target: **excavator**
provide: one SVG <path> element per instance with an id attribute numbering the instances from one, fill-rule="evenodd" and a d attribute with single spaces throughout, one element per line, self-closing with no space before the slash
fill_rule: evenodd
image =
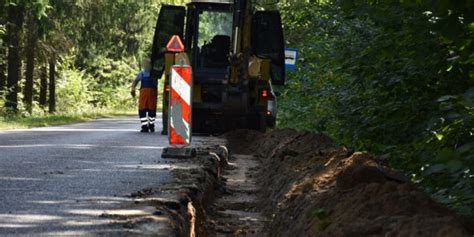
<path id="1" fill-rule="evenodd" d="M 164 75 L 163 104 L 163 133 L 166 134 L 168 129 L 168 108 L 169 98 L 170 69 L 173 65 L 186 64 L 192 67 L 193 80 L 192 93 L 192 133 L 219 133 L 239 128 L 252 129 L 263 131 L 269 127 L 274 127 L 276 118 L 276 97 L 277 93 L 273 91 L 273 85 L 285 85 L 285 46 L 280 14 L 274 10 L 257 10 L 254 0 L 192 0 L 185 6 L 162 5 L 156 25 L 151 54 L 152 68 L 152 76 L 156 81 Z M 167 49 L 167 45 L 173 36 L 178 36 L 182 40 L 183 52 L 174 52 Z"/>

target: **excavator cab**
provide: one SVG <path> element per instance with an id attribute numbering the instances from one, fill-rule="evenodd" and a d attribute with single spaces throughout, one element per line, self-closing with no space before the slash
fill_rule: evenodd
<path id="1" fill-rule="evenodd" d="M 222 74 L 222 78 L 226 72 L 225 69 L 229 66 L 228 57 L 230 50 L 232 27 L 232 13 L 227 5 L 217 7 L 212 4 L 206 4 L 199 7 L 193 6 L 188 8 L 189 16 L 195 18 L 189 20 L 190 24 L 186 31 L 186 39 L 187 47 L 192 51 L 193 65 L 195 69 L 195 73 L 213 72 Z"/>
<path id="2" fill-rule="evenodd" d="M 152 75 L 156 80 L 165 74 L 165 84 L 163 104 L 163 117 L 164 131 L 166 132 L 167 119 L 169 71 L 170 66 L 178 63 L 178 59 L 192 66 L 193 80 L 192 104 L 193 132 L 206 133 L 216 133 L 238 128 L 247 128 L 261 130 L 274 126 L 276 117 L 276 98 L 272 85 L 283 85 L 285 80 L 284 61 L 284 44 L 281 20 L 278 11 L 257 11 L 253 8 L 251 0 L 193 0 L 186 6 L 176 6 L 162 5 L 156 26 L 151 56 L 153 68 Z M 185 50 L 180 56 L 166 51 L 166 44 L 173 35 L 178 35 L 184 42 Z"/>

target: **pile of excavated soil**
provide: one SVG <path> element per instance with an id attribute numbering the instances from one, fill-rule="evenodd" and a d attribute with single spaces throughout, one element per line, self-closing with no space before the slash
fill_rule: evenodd
<path id="1" fill-rule="evenodd" d="M 262 134 L 253 131 L 241 130 L 229 133 L 226 136 L 230 144 L 231 153 L 252 154 L 259 159 L 258 184 L 261 188 L 258 194 L 263 212 L 271 221 L 267 227 L 270 236 L 438 236 L 470 236 L 472 230 L 468 230 L 460 218 L 454 213 L 432 201 L 426 194 L 419 190 L 401 174 L 391 169 L 382 161 L 364 152 L 356 152 L 335 146 L 331 139 L 322 134 L 283 129 Z"/>

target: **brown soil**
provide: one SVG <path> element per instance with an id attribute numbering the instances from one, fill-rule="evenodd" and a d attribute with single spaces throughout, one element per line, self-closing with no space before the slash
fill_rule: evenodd
<path id="1" fill-rule="evenodd" d="M 261 134 L 253 131 L 241 130 L 227 134 L 231 153 L 244 154 L 252 154 L 257 157 L 260 165 L 256 171 L 260 188 L 258 195 L 260 202 L 260 211 L 270 218 L 267 229 L 270 236 L 466 236 L 471 236 L 460 218 L 454 213 L 432 201 L 426 194 L 420 191 L 401 174 L 387 167 L 383 161 L 364 152 L 354 152 L 345 148 L 336 147 L 332 141 L 325 135 L 286 129 Z"/>

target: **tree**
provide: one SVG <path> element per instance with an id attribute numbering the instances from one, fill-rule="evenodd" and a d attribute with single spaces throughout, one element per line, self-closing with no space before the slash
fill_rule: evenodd
<path id="1" fill-rule="evenodd" d="M 56 63 L 55 58 L 54 56 L 51 60 L 50 58 L 49 67 L 49 111 L 50 113 L 54 113 L 56 110 Z"/>
<path id="2" fill-rule="evenodd" d="M 1 27 L 0 29 L 0 96 L 3 95 L 3 92 L 5 88 L 6 84 L 7 77 L 6 76 L 6 69 L 7 67 L 5 57 L 7 51 L 6 50 L 3 43 L 4 41 L 4 37 L 3 32 Z"/>
<path id="3" fill-rule="evenodd" d="M 18 97 L 18 82 L 20 78 L 21 73 L 20 71 L 21 67 L 20 48 L 21 36 L 23 21 L 24 13 L 24 9 L 21 4 L 9 4 L 8 9 L 7 24 L 7 28 L 8 60 L 7 93 L 5 107 L 15 112 L 17 111 Z"/>
<path id="4" fill-rule="evenodd" d="M 36 51 L 36 47 L 38 39 L 37 34 L 37 24 L 36 17 L 30 13 L 28 17 L 27 24 L 27 40 L 25 50 L 26 61 L 25 84 L 23 92 L 26 110 L 30 113 L 32 112 L 33 94 L 33 89 L 35 62 Z"/>
<path id="5" fill-rule="evenodd" d="M 5 39 L 5 26 L 6 22 L 5 13 L 5 2 L 4 0 L 0 0 L 0 96 L 4 95 L 3 94 L 3 90 L 5 89 L 6 81 L 6 62 L 5 58 L 6 54 Z"/>
<path id="6" fill-rule="evenodd" d="M 41 6 L 44 6 L 35 12 L 39 18 L 36 22 L 38 27 L 34 33 L 32 39 L 34 39 L 38 58 L 41 65 L 40 74 L 39 103 L 43 110 L 48 104 L 48 110 L 52 113 L 56 111 L 56 77 L 57 71 L 56 64 L 58 57 L 67 53 L 73 46 L 73 39 L 79 36 L 77 24 L 81 21 L 81 16 L 79 12 L 76 12 L 76 2 L 72 1 L 51 0 Z M 47 14 L 47 18 L 40 17 Z M 69 17 L 72 15 L 76 16 L 73 18 Z"/>
<path id="7" fill-rule="evenodd" d="M 46 66 L 42 66 L 40 70 L 40 81 L 39 100 L 39 104 L 43 110 L 46 106 L 47 104 L 47 100 L 48 82 L 48 71 Z"/>

